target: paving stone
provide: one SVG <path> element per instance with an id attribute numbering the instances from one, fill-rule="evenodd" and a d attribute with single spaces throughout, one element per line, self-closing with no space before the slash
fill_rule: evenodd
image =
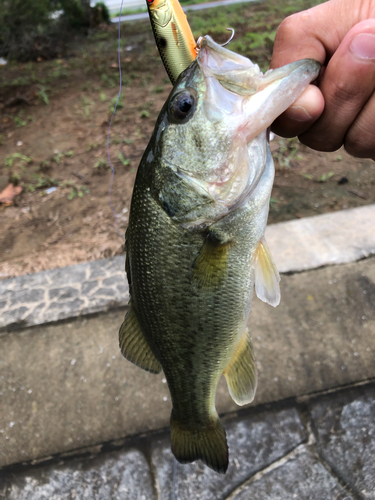
<path id="1" fill-rule="evenodd" d="M 175 461 L 170 449 L 170 442 L 168 438 L 154 440 L 152 444 L 152 459 L 156 472 L 158 484 L 159 496 L 164 500 L 173 500 L 173 469 L 176 462 L 175 495 L 179 500 L 191 500 L 195 499 L 214 500 L 224 499 L 233 489 L 259 470 L 288 453 L 308 437 L 295 408 L 290 408 L 277 411 L 263 411 L 246 417 L 242 417 L 240 421 L 223 422 L 226 429 L 230 456 L 230 462 L 226 475 L 221 475 L 209 469 L 200 462 L 183 465 L 179 464 Z"/>
<path id="2" fill-rule="evenodd" d="M 336 395 L 330 395 L 319 400 L 311 405 L 311 413 L 318 437 L 318 449 L 323 457 L 336 473 L 340 477 L 364 498 L 369 499 L 375 499 L 375 385 L 364 388 L 359 388 Z"/>
<path id="3" fill-rule="evenodd" d="M 128 303 L 129 295 L 124 268 L 125 256 L 121 255 L 113 258 L 69 266 L 65 268 L 51 270 L 7 280 L 0 280 L 0 329 L 11 328 L 19 328 L 51 322 L 107 310 L 114 307 L 124 306 Z"/>
<path id="4" fill-rule="evenodd" d="M 90 459 L 69 461 L 69 463 L 37 468 L 6 477 L 0 488 L 0 498 L 7 500 L 71 500 L 76 499 L 103 500 L 107 499 L 120 500 L 156 500 L 156 496 L 150 469 L 144 455 L 139 451 L 135 449 L 127 451 L 107 453 Z"/>
<path id="5" fill-rule="evenodd" d="M 61 288 L 49 290 L 49 297 L 51 300 L 56 299 L 62 300 L 67 299 L 75 298 L 79 296 L 79 291 L 77 288 L 69 287 L 61 287 Z"/>
<path id="6" fill-rule="evenodd" d="M 290 500 L 294 499 L 301 500 L 355 500 L 325 468 L 310 452 L 306 449 L 292 457 L 283 464 L 282 460 L 280 466 L 263 475 L 258 479 L 239 489 L 238 493 L 231 496 L 231 500 Z"/>

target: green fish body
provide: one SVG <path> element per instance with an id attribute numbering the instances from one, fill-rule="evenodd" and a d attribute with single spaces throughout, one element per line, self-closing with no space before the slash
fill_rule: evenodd
<path id="1" fill-rule="evenodd" d="M 130 292 L 130 307 L 120 331 L 120 345 L 123 355 L 138 366 L 153 373 L 164 372 L 172 397 L 171 433 L 172 451 L 181 464 L 200 459 L 217 472 L 225 473 L 228 465 L 228 450 L 225 433 L 215 409 L 216 388 L 221 375 L 225 375 L 232 398 L 239 406 L 253 401 L 257 382 L 256 367 L 247 326 L 254 286 L 258 297 L 275 306 L 280 300 L 279 277 L 264 239 L 274 168 L 267 138 L 267 128 L 277 116 L 293 102 L 319 71 L 319 64 L 311 60 L 300 61 L 264 75 L 247 59 L 217 45 L 208 37 L 204 37 L 197 59 L 179 78 L 158 118 L 153 136 L 139 166 L 132 199 L 129 223 L 126 235 L 126 269 Z"/>

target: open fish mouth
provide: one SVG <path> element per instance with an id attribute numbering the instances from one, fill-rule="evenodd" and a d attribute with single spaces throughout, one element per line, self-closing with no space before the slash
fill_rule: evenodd
<path id="1" fill-rule="evenodd" d="M 295 101 L 311 81 L 318 76 L 320 64 L 312 59 L 301 60 L 275 70 L 271 70 L 263 75 L 258 66 L 247 58 L 233 52 L 215 43 L 208 35 L 201 39 L 197 63 L 204 76 L 205 86 L 202 109 L 206 119 L 219 131 L 224 123 L 230 147 L 210 171 L 200 172 L 185 170 L 179 170 L 192 184 L 196 183 L 217 203 L 229 209 L 238 205 L 251 194 L 263 173 L 267 151 L 267 129 L 277 117 Z"/>

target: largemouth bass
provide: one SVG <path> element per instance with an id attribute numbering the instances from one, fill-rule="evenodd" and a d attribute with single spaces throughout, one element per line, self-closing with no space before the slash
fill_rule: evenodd
<path id="1" fill-rule="evenodd" d="M 292 104 L 319 72 L 319 64 L 313 60 L 301 60 L 263 75 L 251 61 L 216 44 L 207 36 L 202 40 L 198 57 L 179 77 L 158 118 L 153 135 L 140 164 L 135 183 L 126 238 L 126 270 L 130 291 L 130 307 L 120 331 L 120 345 L 123 355 L 138 366 L 153 373 L 164 371 L 172 398 L 171 431 L 172 451 L 179 462 L 186 463 L 199 459 L 215 471 L 225 473 L 228 465 L 228 450 L 225 432 L 215 408 L 215 395 L 219 378 L 224 374 L 232 397 L 239 406 L 253 401 L 257 383 L 256 366 L 247 326 L 254 286 L 258 297 L 276 307 L 280 300 L 279 277 L 264 238 L 274 174 L 274 167 L 268 143 L 267 129 L 276 117 Z"/>

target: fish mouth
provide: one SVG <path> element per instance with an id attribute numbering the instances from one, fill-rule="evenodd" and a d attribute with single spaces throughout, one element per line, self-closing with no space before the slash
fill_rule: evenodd
<path id="1" fill-rule="evenodd" d="M 224 122 L 231 140 L 231 145 L 227 157 L 210 172 L 206 189 L 215 201 L 229 207 L 237 205 L 239 201 L 252 192 L 264 170 L 267 154 L 267 130 L 274 120 L 296 100 L 311 81 L 319 75 L 320 64 L 312 59 L 300 60 L 278 69 L 268 71 L 263 75 L 258 66 L 248 59 L 217 44 L 208 36 L 202 39 L 197 59 L 198 65 L 205 77 L 206 89 L 202 107 L 206 117 L 210 122 L 219 126 Z"/>
<path id="2" fill-rule="evenodd" d="M 201 42 L 197 61 L 206 78 L 206 88 L 205 109 L 207 118 L 214 121 L 218 121 L 226 115 L 235 115 L 238 131 L 245 132 L 248 142 L 270 126 L 274 120 L 292 104 L 300 95 L 310 82 L 318 76 L 321 65 L 313 59 L 303 59 L 274 70 L 269 70 L 263 75 L 258 66 L 245 57 L 234 53 L 214 42 L 209 36 L 204 36 Z"/>

